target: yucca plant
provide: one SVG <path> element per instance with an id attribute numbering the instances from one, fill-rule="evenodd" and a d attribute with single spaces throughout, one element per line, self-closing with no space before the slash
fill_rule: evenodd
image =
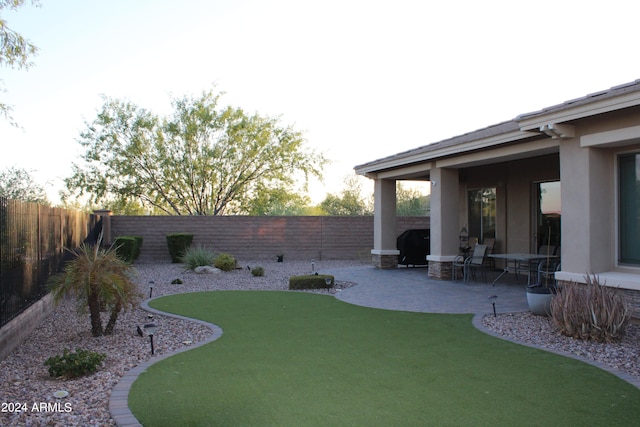
<path id="1" fill-rule="evenodd" d="M 59 302 L 64 296 L 70 294 L 76 297 L 80 308 L 88 308 L 90 317 L 92 336 L 112 335 L 119 314 L 127 305 L 135 303 L 139 297 L 136 291 L 136 286 L 131 280 L 132 268 L 129 264 L 118 257 L 114 246 L 106 249 L 99 246 L 100 240 L 96 245 L 82 244 L 79 249 L 70 251 L 74 258 L 66 264 L 63 273 L 55 277 L 50 287 L 55 302 Z M 101 310 L 105 308 L 111 312 L 106 327 L 102 327 Z"/>
<path id="2" fill-rule="evenodd" d="M 551 316 L 554 323 L 562 334 L 584 340 L 593 340 L 599 342 L 611 342 L 619 340 L 631 318 L 631 311 L 622 296 L 614 289 L 599 283 L 598 276 L 587 275 L 586 280 L 586 285 L 571 283 L 563 286 L 551 302 Z"/>

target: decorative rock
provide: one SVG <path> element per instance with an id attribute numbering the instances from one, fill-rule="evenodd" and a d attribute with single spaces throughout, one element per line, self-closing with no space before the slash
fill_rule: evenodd
<path id="1" fill-rule="evenodd" d="M 195 273 L 202 274 L 216 274 L 221 273 L 221 270 L 217 268 L 209 266 L 199 266 L 194 269 Z"/>

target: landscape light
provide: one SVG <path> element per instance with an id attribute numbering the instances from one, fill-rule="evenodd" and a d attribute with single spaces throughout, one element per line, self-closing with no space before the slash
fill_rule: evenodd
<path id="1" fill-rule="evenodd" d="M 491 301 L 493 308 L 494 317 L 496 317 L 496 309 L 495 304 L 497 299 L 497 295 L 493 295 L 489 297 L 490 302 Z"/>
<path id="2" fill-rule="evenodd" d="M 150 336 L 151 352 L 152 356 L 154 354 L 154 350 L 153 337 L 155 333 L 157 328 L 156 324 L 152 323 L 148 323 L 150 324 L 145 324 L 143 327 L 146 334 Z"/>

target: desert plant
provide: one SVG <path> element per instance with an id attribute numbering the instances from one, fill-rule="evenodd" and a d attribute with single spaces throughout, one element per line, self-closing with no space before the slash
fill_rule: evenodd
<path id="1" fill-rule="evenodd" d="M 231 255 L 226 253 L 221 253 L 215 258 L 214 262 L 214 266 L 219 269 L 223 271 L 230 271 L 236 267 L 236 262 L 235 258 Z"/>
<path id="2" fill-rule="evenodd" d="M 264 276 L 265 273 L 264 268 L 259 266 L 252 269 L 251 272 L 253 276 Z"/>
<path id="3" fill-rule="evenodd" d="M 202 266 L 209 266 L 213 265 L 216 255 L 210 250 L 202 246 L 195 247 L 188 247 L 181 258 L 181 262 L 185 265 L 185 268 L 193 270 L 197 267 Z"/>
<path id="4" fill-rule="evenodd" d="M 114 247 L 105 249 L 101 248 L 100 241 L 94 245 L 82 244 L 78 250 L 69 250 L 74 258 L 66 264 L 63 273 L 55 277 L 49 287 L 55 302 L 59 302 L 65 295 L 71 294 L 76 297 L 80 308 L 88 307 L 90 316 L 92 336 L 112 335 L 119 313 L 129 304 L 134 304 L 140 296 L 136 292 L 136 285 L 131 281 L 132 267 L 126 262 L 119 258 Z M 100 311 L 105 308 L 111 311 L 106 327 L 103 327 Z"/>
<path id="5" fill-rule="evenodd" d="M 616 290 L 599 283 L 599 278 L 594 275 L 586 275 L 586 285 L 574 283 L 565 284 L 551 302 L 551 317 L 561 333 L 568 336 L 585 340 L 593 340 L 597 342 L 612 342 L 620 339 L 631 317 L 631 311 L 622 297 Z"/>
<path id="6" fill-rule="evenodd" d="M 193 234 L 185 233 L 174 233 L 170 234 L 167 234 L 166 237 L 168 247 L 172 262 L 173 263 L 180 263 L 182 257 L 191 244 L 193 239 Z"/>
<path id="7" fill-rule="evenodd" d="M 77 348 L 75 352 L 71 352 L 65 348 L 62 355 L 53 356 L 47 359 L 43 364 L 48 367 L 48 371 L 51 377 L 59 377 L 76 378 L 96 371 L 98 367 L 106 357 L 106 354 L 93 352 L 88 350 Z"/>

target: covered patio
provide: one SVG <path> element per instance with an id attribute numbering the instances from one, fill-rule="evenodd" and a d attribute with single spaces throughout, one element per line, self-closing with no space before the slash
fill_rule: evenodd
<path id="1" fill-rule="evenodd" d="M 543 244 L 555 247 L 562 263 L 556 277 L 562 281 L 583 282 L 586 273 L 596 273 L 609 286 L 621 287 L 635 307 L 637 317 L 640 313 L 640 178 L 640 99 L 640 80 L 522 115 L 511 120 L 357 166 L 355 171 L 374 180 L 375 195 L 373 264 L 380 268 L 396 268 L 397 252 L 395 245 L 396 182 L 404 180 L 430 181 L 431 199 L 429 277 L 448 281 L 452 276 L 451 266 L 463 243 L 463 237 L 474 238 L 481 243 L 486 239 L 495 239 L 494 253 L 536 253 Z"/>

